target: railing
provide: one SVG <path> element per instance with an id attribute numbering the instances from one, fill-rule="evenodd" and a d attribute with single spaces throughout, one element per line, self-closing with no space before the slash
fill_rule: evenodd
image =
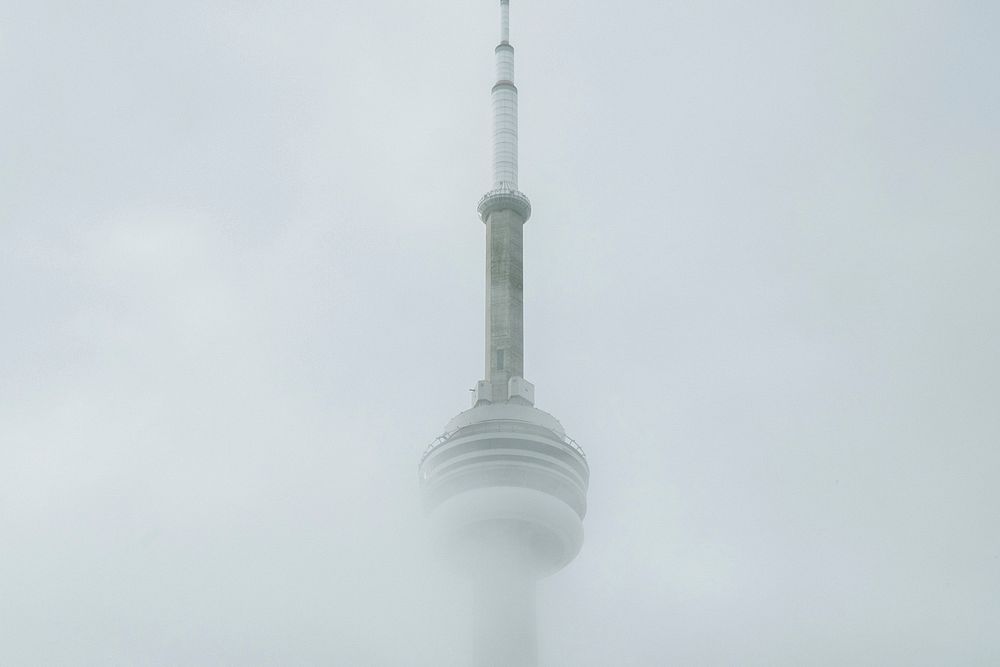
<path id="1" fill-rule="evenodd" d="M 526 222 L 531 216 L 531 205 L 528 197 L 508 183 L 501 183 L 481 198 L 478 207 L 478 211 L 483 222 L 485 222 L 492 211 L 507 208 L 515 211 L 523 217 Z"/>
<path id="2" fill-rule="evenodd" d="M 421 457 L 420 464 L 422 464 L 433 451 L 441 445 L 450 440 L 450 438 L 462 428 L 448 432 L 444 432 L 432 441 L 427 447 Z M 586 460 L 587 456 L 582 447 L 572 438 L 564 434 L 560 436 L 561 441 Z M 514 421 L 532 426 L 538 425 L 518 420 L 488 420 L 483 422 L 479 422 L 475 425 L 479 426 L 490 423 L 489 421 L 507 422 Z M 491 429 L 497 432 L 513 431 L 511 429 L 504 429 L 498 424 Z M 540 427 L 549 432 L 552 432 L 544 427 Z"/>
<path id="3" fill-rule="evenodd" d="M 426 448 L 421 457 L 421 465 L 432 451 L 449 439 L 458 431 L 456 430 L 448 432 L 445 432 L 435 438 Z"/>
<path id="4" fill-rule="evenodd" d="M 585 459 L 588 457 L 582 447 L 572 438 L 568 436 L 564 435 L 563 438 L 564 442 L 577 452 L 579 455 Z"/>

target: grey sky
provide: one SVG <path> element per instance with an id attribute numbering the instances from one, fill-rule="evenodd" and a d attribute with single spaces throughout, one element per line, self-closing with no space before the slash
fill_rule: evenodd
<path id="1" fill-rule="evenodd" d="M 0 665 L 461 665 L 467 636 L 464 593 L 429 565 L 422 540 L 415 474 L 420 451 L 461 408 L 482 372 L 484 238 L 474 205 L 489 185 L 489 101 L 496 30 L 495 2 L 38 2 L 0 5 L 0 472 Z M 592 474 L 586 545 L 574 564 L 541 587 L 541 652 L 547 665 L 988 665 L 1000 662 L 1000 267 L 1000 5 L 988 2 L 513 2 L 521 103 L 521 186 L 535 206 L 525 232 L 526 372 L 538 399 L 589 452 Z"/>

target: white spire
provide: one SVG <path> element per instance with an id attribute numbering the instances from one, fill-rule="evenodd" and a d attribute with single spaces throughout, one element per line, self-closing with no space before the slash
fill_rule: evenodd
<path id="1" fill-rule="evenodd" d="M 501 42 L 505 43 L 509 42 L 509 0 L 501 0 Z"/>
<path id="2" fill-rule="evenodd" d="M 518 190 L 518 145 L 517 90 L 514 84 L 514 50 L 509 41 L 509 0 L 501 0 L 501 42 L 496 48 L 497 70 L 497 82 L 493 89 L 494 137 L 494 187 L 498 189 Z"/>
<path id="3" fill-rule="evenodd" d="M 491 212 L 501 210 L 515 210 L 526 222 L 532 213 L 529 200 L 518 188 L 518 92 L 514 82 L 514 49 L 510 42 L 510 0 L 500 0 L 501 16 L 500 44 L 496 48 L 496 81 L 492 91 L 493 123 L 493 187 L 480 201 L 478 208 L 481 218 L 485 223 Z"/>

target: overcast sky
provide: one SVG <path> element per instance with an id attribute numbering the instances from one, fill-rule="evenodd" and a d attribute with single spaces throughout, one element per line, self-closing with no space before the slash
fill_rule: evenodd
<path id="1" fill-rule="evenodd" d="M 415 468 L 422 450 L 467 403 L 483 368 L 484 230 L 474 206 L 490 183 L 490 100 L 498 11 L 493 0 L 68 2 L 0 2 L 0 665 L 296 665 L 460 667 L 468 656 L 468 598 L 426 556 Z M 521 107 L 521 186 L 535 206 L 525 231 L 526 371 L 541 408 L 554 414 L 588 452 L 592 473 L 586 544 L 576 562 L 540 587 L 541 651 L 544 665 L 590 667 L 684 665 L 996 665 L 1000 647 L 1000 3 L 981 1 L 724 2 L 513 0 Z"/>

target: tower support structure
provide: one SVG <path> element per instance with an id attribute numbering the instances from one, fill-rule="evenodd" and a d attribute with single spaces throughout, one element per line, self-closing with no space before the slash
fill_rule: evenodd
<path id="1" fill-rule="evenodd" d="M 496 48 L 496 81 L 492 87 L 493 131 L 493 186 L 480 200 L 477 211 L 486 228 L 486 321 L 484 378 L 477 383 L 472 408 L 457 415 L 424 454 L 419 469 L 422 496 L 434 539 L 446 559 L 470 579 L 474 589 L 474 666 L 479 667 L 536 667 L 538 642 L 535 612 L 537 579 L 556 573 L 575 558 L 582 545 L 590 470 L 584 453 L 553 416 L 534 407 L 534 386 L 524 378 L 523 265 L 524 226 L 532 214 L 530 201 L 518 188 L 518 91 L 514 81 L 514 48 L 510 41 L 510 0 L 500 0 L 501 20 L 500 42 Z"/>

